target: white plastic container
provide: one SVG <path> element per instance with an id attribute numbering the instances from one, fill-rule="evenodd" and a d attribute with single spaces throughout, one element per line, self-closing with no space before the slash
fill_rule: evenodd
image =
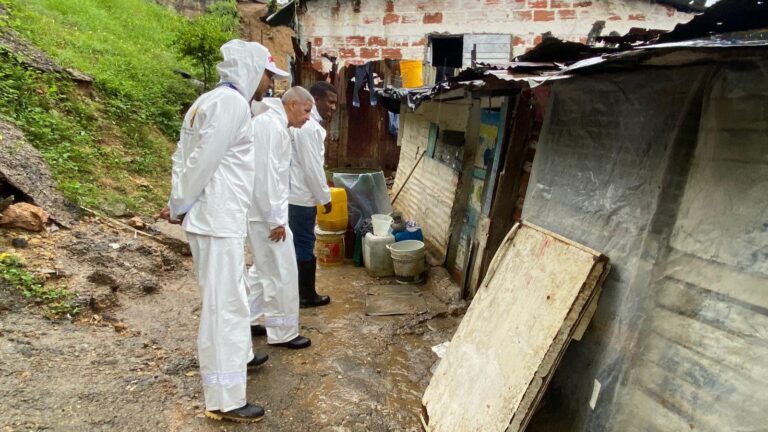
<path id="1" fill-rule="evenodd" d="M 380 214 L 373 214 L 371 217 L 373 228 L 373 234 L 376 236 L 385 236 L 389 234 L 390 227 L 393 221 L 392 217 L 388 215 Z"/>
<path id="2" fill-rule="evenodd" d="M 394 275 L 393 261 L 390 252 L 387 247 L 395 242 L 394 236 L 390 234 L 383 236 L 376 236 L 371 233 L 367 233 L 363 240 L 363 257 L 366 270 L 372 277 L 386 277 Z"/>
<path id="3" fill-rule="evenodd" d="M 405 284 L 422 282 L 426 275 L 426 267 L 424 243 L 417 240 L 406 240 L 399 242 L 393 243 L 387 246 L 390 252 L 393 263 L 393 267 L 397 282 Z"/>

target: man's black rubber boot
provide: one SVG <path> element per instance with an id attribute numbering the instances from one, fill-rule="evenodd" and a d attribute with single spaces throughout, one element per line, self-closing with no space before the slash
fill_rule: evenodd
<path id="1" fill-rule="evenodd" d="M 311 344 L 311 339 L 301 336 L 297 336 L 297 337 L 287 342 L 275 344 L 270 344 L 271 346 L 282 347 L 293 349 L 301 349 L 309 347 Z"/>
<path id="2" fill-rule="evenodd" d="M 329 304 L 331 300 L 329 296 L 322 295 L 318 295 L 316 291 L 316 258 L 308 261 L 297 261 L 298 268 L 299 282 L 300 306 L 302 308 L 306 308 L 322 306 Z"/>
<path id="3" fill-rule="evenodd" d="M 258 353 L 254 353 L 254 357 L 251 361 L 247 363 L 247 369 L 249 370 L 253 370 L 267 361 L 269 357 L 267 353 L 256 352 Z"/>
<path id="4" fill-rule="evenodd" d="M 255 337 L 266 336 L 267 332 L 265 327 L 261 325 L 251 325 L 250 330 L 251 328 L 251 335 Z"/>
<path id="5" fill-rule="evenodd" d="M 254 423 L 263 419 L 265 413 L 263 407 L 253 404 L 247 403 L 243 407 L 233 410 L 225 412 L 217 411 L 205 411 L 205 416 L 211 419 L 221 421 L 225 420 L 242 423 Z"/>

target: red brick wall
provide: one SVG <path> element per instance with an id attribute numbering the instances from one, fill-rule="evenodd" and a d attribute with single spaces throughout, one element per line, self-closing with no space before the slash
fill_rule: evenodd
<path id="1" fill-rule="evenodd" d="M 317 0 L 306 3 L 308 11 L 300 17 L 301 23 L 300 36 L 306 47 L 306 40 L 313 43 L 313 58 L 319 59 L 322 52 L 338 56 L 343 64 L 361 64 L 373 59 L 389 58 L 398 59 L 424 59 L 427 51 L 427 43 L 429 34 L 512 34 L 514 55 L 522 54 L 540 42 L 542 33 L 551 32 L 554 36 L 564 40 L 584 42 L 594 23 L 599 20 L 605 21 L 604 36 L 613 31 L 624 34 L 632 27 L 643 27 L 659 29 L 672 29 L 676 23 L 688 21 L 692 16 L 658 4 L 650 0 L 363 0 L 359 12 L 354 11 L 350 2 L 331 0 Z"/>

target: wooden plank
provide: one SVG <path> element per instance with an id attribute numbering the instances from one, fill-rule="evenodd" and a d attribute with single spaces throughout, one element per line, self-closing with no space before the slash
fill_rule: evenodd
<path id="1" fill-rule="evenodd" d="M 477 294 L 452 340 L 445 358 L 441 362 L 422 399 L 427 412 L 429 428 L 433 431 L 519 431 L 525 428 L 552 374 L 606 271 L 608 258 L 599 253 L 528 223 L 515 225 L 502 243 Z"/>

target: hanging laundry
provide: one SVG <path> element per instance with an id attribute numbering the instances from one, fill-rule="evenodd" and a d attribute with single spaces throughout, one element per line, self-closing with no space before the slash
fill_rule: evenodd
<path id="1" fill-rule="evenodd" d="M 363 86 L 367 81 L 368 88 L 370 95 L 370 106 L 376 106 L 377 102 L 374 83 L 373 62 L 369 62 L 367 63 L 356 67 L 354 80 L 353 107 L 360 107 L 359 92 L 363 87 Z"/>
<path id="2" fill-rule="evenodd" d="M 391 135 L 396 136 L 398 135 L 399 129 L 399 114 L 394 113 L 390 111 L 388 111 L 389 120 L 389 124 L 388 131 Z"/>

